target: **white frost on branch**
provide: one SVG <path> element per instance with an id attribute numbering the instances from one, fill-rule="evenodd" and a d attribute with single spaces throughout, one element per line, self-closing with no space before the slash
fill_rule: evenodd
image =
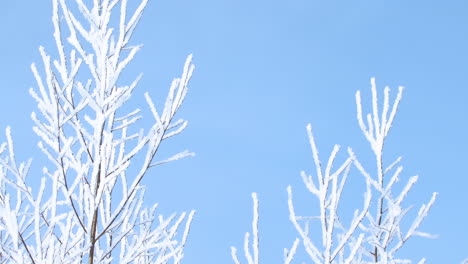
<path id="1" fill-rule="evenodd" d="M 52 60 L 43 47 L 39 48 L 43 66 L 43 77 L 35 64 L 30 65 L 37 84 L 37 89 L 30 89 L 30 93 L 37 103 L 39 113 L 31 113 L 35 125 L 32 130 L 40 137 L 39 147 L 53 165 L 44 167 L 43 172 L 45 176 L 38 187 L 33 189 L 26 183 L 30 162 L 17 164 L 15 159 L 13 143 L 9 127 L 6 132 L 7 140 L 0 149 L 0 262 L 33 263 L 179 263 L 183 256 L 183 251 L 194 212 L 175 215 L 165 218 L 156 214 L 156 206 L 148 208 L 143 207 L 144 189 L 141 182 L 150 167 L 193 155 L 189 150 L 178 153 L 160 162 L 153 161 L 163 140 L 181 133 L 187 125 L 187 121 L 173 119 L 184 100 L 194 68 L 191 54 L 186 60 L 181 76 L 172 82 L 163 107 L 159 113 L 148 93 L 145 97 L 155 121 L 148 131 L 136 130 L 135 126 L 141 118 L 139 108 L 124 113 L 123 106 L 130 98 L 140 79 L 141 75 L 128 85 L 119 84 L 122 72 L 142 46 L 130 46 L 131 37 L 149 0 L 142 0 L 133 13 L 127 13 L 127 0 L 93 1 L 89 4 L 82 1 L 53 0 L 52 5 L 52 21 L 54 28 L 54 38 L 58 51 L 58 59 Z M 117 25 L 112 25 L 111 14 L 118 14 Z"/>
<path id="2" fill-rule="evenodd" d="M 375 210 L 372 210 L 373 214 L 369 212 L 366 217 L 366 221 L 361 222 L 360 228 L 366 233 L 366 243 L 364 252 L 371 259 L 373 263 L 412 263 L 407 259 L 401 259 L 396 256 L 398 251 L 410 237 L 419 236 L 431 238 L 435 236 L 419 231 L 419 228 L 435 201 L 438 193 L 433 193 L 429 202 L 421 207 L 417 215 L 405 232 L 402 221 L 408 212 L 410 208 L 405 208 L 403 203 L 407 195 L 417 180 L 419 176 L 413 176 L 409 178 L 407 182 L 399 193 L 394 194 L 394 184 L 399 181 L 404 167 L 400 165 L 401 157 L 398 158 L 385 168 L 384 163 L 384 147 L 386 138 L 394 120 L 402 95 L 403 87 L 399 86 L 398 93 L 393 103 L 391 111 L 389 113 L 390 90 L 387 86 L 384 91 L 383 107 L 381 114 L 379 111 L 378 98 L 376 85 L 374 77 L 371 80 L 372 102 L 372 113 L 367 114 L 367 125 L 363 117 L 360 90 L 356 94 L 357 118 L 360 127 L 370 145 L 375 157 L 377 171 L 373 174 L 367 171 L 358 159 L 354 159 L 354 164 L 369 183 L 370 181 L 376 192 L 375 199 L 373 203 Z M 418 263 L 424 263 L 424 258 Z"/>
<path id="3" fill-rule="evenodd" d="M 259 249 L 258 226 L 259 217 L 258 208 L 258 199 L 256 193 L 252 193 L 253 205 L 253 212 L 252 229 L 253 235 L 252 242 L 252 246 L 250 246 L 250 233 L 248 232 L 245 233 L 244 242 L 244 251 L 246 260 L 248 264 L 259 264 Z M 237 253 L 237 249 L 232 246 L 231 249 L 231 254 L 233 261 L 237 264 L 241 263 L 238 258 Z M 250 251 L 253 250 L 253 253 Z"/>
<path id="4" fill-rule="evenodd" d="M 348 177 L 354 156 L 349 149 L 349 156 L 333 173 L 332 170 L 338 152 L 340 147 L 335 144 L 324 171 L 322 167 L 318 151 L 312 131 L 311 125 L 309 123 L 307 130 L 311 147 L 316 170 L 316 179 L 304 172 L 301 173 L 302 178 L 305 185 L 309 192 L 317 198 L 319 203 L 320 212 L 318 216 L 308 216 L 310 217 L 297 216 L 293 203 L 291 186 L 287 187 L 288 197 L 289 216 L 291 221 L 301 237 L 304 247 L 311 260 L 315 264 L 332 263 L 359 263 L 354 260 L 359 258 L 359 249 L 363 241 L 364 235 L 357 232 L 358 226 L 367 214 L 371 199 L 370 181 L 366 182 L 367 188 L 364 196 L 363 209 L 355 211 L 354 216 L 348 228 L 340 221 L 338 210 L 343 190 Z M 313 242 L 320 234 L 311 234 L 309 226 L 312 220 L 318 220 L 320 225 L 321 235 L 321 242 Z"/>
<path id="5" fill-rule="evenodd" d="M 301 171 L 301 176 L 308 191 L 317 198 L 319 205 L 319 212 L 311 216 L 298 216 L 294 206 L 291 186 L 287 187 L 288 199 L 289 217 L 299 235 L 300 239 L 296 239 L 291 250 L 285 250 L 285 263 L 292 263 L 300 240 L 312 263 L 319 264 L 411 264 L 411 260 L 397 257 L 397 253 L 410 237 L 419 236 L 431 238 L 435 236 L 419 231 L 420 225 L 428 214 L 437 197 L 435 192 L 427 204 L 422 205 L 417 215 L 404 232 L 402 221 L 410 209 L 404 208 L 403 203 L 409 192 L 417 180 L 417 176 L 410 177 L 407 182 L 399 193 L 394 194 L 395 184 L 399 181 L 403 169 L 400 156 L 387 166 L 383 166 L 383 157 L 384 143 L 394 120 L 402 95 L 403 88 L 401 87 L 390 112 L 389 101 L 390 88 L 385 87 L 382 113 L 379 113 L 378 97 L 375 81 L 372 77 L 372 114 L 367 115 L 367 125 L 363 118 L 360 92 L 356 92 L 356 99 L 358 123 L 374 154 L 377 165 L 377 172 L 373 174 L 368 172 L 358 159 L 352 149 L 348 147 L 348 158 L 338 166 L 333 166 L 340 148 L 335 144 L 324 169 L 321 162 L 311 125 L 306 126 L 316 171 L 315 178 Z M 351 221 L 347 226 L 341 221 L 345 218 L 340 216 L 339 207 L 348 176 L 353 166 L 362 174 L 367 188 L 364 193 L 363 206 L 361 210 L 355 210 Z M 254 214 L 253 227 L 254 241 L 258 241 L 258 231 L 256 223 L 258 222 L 258 202 L 254 193 Z M 259 264 L 257 260 L 252 259 L 249 244 L 249 232 L 245 237 L 244 250 L 248 264 Z M 240 264 L 236 248 L 231 247 L 232 258 L 236 264 Z M 317 221 L 320 233 L 313 233 L 310 227 L 312 223 Z M 424 264 L 426 260 L 422 258 L 417 264 Z M 258 251 L 258 242 L 252 249 Z M 377 212 L 372 215 L 371 211 Z"/>
<path id="6" fill-rule="evenodd" d="M 259 219 L 258 200 L 257 193 L 252 193 L 253 205 L 253 209 L 252 232 L 253 236 L 252 241 L 252 246 L 250 246 L 250 233 L 246 232 L 244 239 L 244 254 L 248 264 L 259 264 L 259 245 L 258 226 Z M 296 252 L 297 248 L 299 244 L 299 239 L 296 239 L 293 244 L 292 249 L 284 249 L 284 264 L 289 264 L 291 263 Z M 235 264 L 241 264 L 238 257 L 236 247 L 231 246 L 231 256 Z"/>

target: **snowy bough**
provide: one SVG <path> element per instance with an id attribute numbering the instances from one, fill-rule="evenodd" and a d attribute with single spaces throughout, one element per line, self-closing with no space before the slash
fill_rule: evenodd
<path id="1" fill-rule="evenodd" d="M 152 126 L 146 131 L 133 128 L 141 117 L 139 109 L 126 110 L 123 106 L 131 96 L 141 76 L 128 85 L 120 84 L 122 73 L 141 47 L 130 45 L 130 40 L 148 1 L 144 0 L 137 4 L 135 11 L 127 14 L 127 0 L 95 0 L 86 5 L 83 1 L 52 0 L 53 14 L 54 38 L 59 58 L 52 60 L 43 47 L 39 49 L 42 59 L 41 71 L 34 63 L 31 67 L 38 87 L 29 91 L 37 103 L 39 112 L 31 114 L 35 125 L 33 130 L 40 138 L 39 147 L 53 165 L 43 168 L 43 177 L 38 188 L 29 187 L 26 177 L 29 173 L 30 162 L 17 163 L 10 128 L 6 130 L 7 142 L 0 146 L 0 263 L 179 263 L 183 256 L 183 251 L 194 212 L 166 217 L 156 215 L 156 206 L 148 208 L 143 207 L 144 186 L 140 183 L 151 167 L 193 154 L 185 151 L 161 161 L 153 160 L 162 141 L 183 131 L 187 124 L 185 120 L 173 120 L 186 95 L 188 83 L 194 68 L 188 56 L 181 77 L 174 80 L 170 88 L 162 111 L 157 111 L 151 98 L 146 92 L 145 97 L 154 119 Z M 110 18 L 112 11 L 119 16 Z"/>
<path id="2" fill-rule="evenodd" d="M 419 230 L 420 225 L 428 214 L 438 194 L 434 192 L 428 203 L 421 206 L 414 219 L 408 220 L 407 214 L 410 208 L 405 208 L 403 203 L 407 195 L 417 180 L 418 176 L 413 176 L 408 179 L 399 192 L 395 191 L 395 185 L 401 178 L 403 168 L 400 164 L 401 157 L 397 158 L 387 166 L 383 163 L 384 144 L 396 115 L 402 95 L 403 87 L 399 87 L 398 93 L 390 110 L 390 90 L 387 86 L 384 91 L 383 106 L 380 113 L 379 108 L 377 91 L 375 79 L 371 78 L 372 102 L 372 112 L 364 118 L 362 114 L 362 108 L 360 90 L 356 94 L 357 118 L 360 128 L 369 144 L 375 159 L 375 172 L 369 172 L 359 160 L 350 147 L 347 152 L 348 156 L 340 165 L 335 165 L 340 146 L 335 145 L 323 168 L 313 133 L 311 124 L 307 125 L 307 131 L 312 152 L 314 164 L 316 168 L 315 176 L 308 175 L 303 171 L 301 176 L 307 189 L 318 201 L 319 211 L 311 216 L 299 216 L 296 212 L 293 201 L 292 186 L 287 187 L 288 198 L 289 218 L 299 235 L 289 250 L 285 248 L 284 257 L 284 264 L 292 263 L 301 241 L 310 262 L 316 264 L 352 264 L 365 263 L 392 264 L 413 263 L 408 259 L 399 257 L 398 252 L 412 236 L 430 237 L 434 236 Z M 362 208 L 356 209 L 351 217 L 340 214 L 340 203 L 343 199 L 343 192 L 346 188 L 347 179 L 353 167 L 361 175 L 366 187 L 362 199 Z M 253 197 L 254 204 L 253 235 L 252 247 L 250 244 L 250 233 L 245 233 L 244 252 L 248 264 L 259 264 L 258 213 L 258 201 L 257 196 L 254 192 Z M 231 252 L 234 263 L 240 264 L 236 248 L 232 247 Z M 311 224 L 317 224 L 319 228 L 312 228 Z M 424 257 L 418 263 L 425 263 Z M 352 197 L 360 197 L 355 193 Z M 344 221 L 351 218 L 349 222 Z"/>

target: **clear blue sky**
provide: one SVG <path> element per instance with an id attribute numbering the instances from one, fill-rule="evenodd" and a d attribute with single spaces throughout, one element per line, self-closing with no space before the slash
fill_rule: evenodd
<path id="1" fill-rule="evenodd" d="M 408 243 L 403 253 L 413 259 L 425 256 L 429 263 L 458 263 L 468 256 L 468 174 L 466 170 L 468 142 L 468 2 L 463 0 L 432 1 L 378 0 L 337 1 L 299 0 L 217 1 L 151 0 L 134 37 L 134 42 L 146 45 L 127 72 L 131 77 L 142 71 L 145 75 L 132 102 L 138 107 L 145 109 L 142 93 L 149 90 L 154 97 L 165 93 L 172 78 L 180 74 L 186 54 L 193 53 L 196 68 L 187 99 L 179 115 L 189 120 L 189 126 L 183 134 L 167 142 L 161 153 L 166 154 L 187 148 L 196 152 L 198 156 L 156 168 L 146 179 L 148 203 L 158 202 L 163 213 L 196 209 L 197 213 L 186 250 L 184 263 L 191 264 L 231 263 L 229 246 L 242 247 L 244 232 L 250 231 L 251 211 L 251 192 L 258 192 L 260 204 L 261 257 L 264 263 L 281 263 L 284 246 L 289 248 L 296 234 L 288 219 L 286 186 L 292 185 L 302 212 L 312 214 L 314 200 L 305 191 L 298 172 L 305 170 L 312 173 L 314 169 L 305 129 L 307 123 L 312 123 L 323 158 L 331 151 L 333 144 L 353 147 L 358 155 L 368 158 L 370 151 L 355 119 L 354 92 L 360 89 L 366 96 L 370 95 L 369 77 L 375 76 L 381 92 L 386 84 L 396 93 L 398 84 L 406 87 L 400 109 L 387 144 L 388 159 L 403 155 L 404 177 L 420 174 L 419 181 L 407 199 L 407 205 L 414 204 L 417 208 L 429 199 L 434 190 L 441 194 L 421 229 L 440 235 L 436 240 L 416 238 Z M 34 148 L 38 139 L 31 129 L 30 113 L 36 106 L 26 91 L 36 84 L 29 68 L 32 61 L 41 64 L 37 46 L 44 45 L 48 51 L 53 51 L 50 1 L 4 1 L 0 13 L 0 129 L 11 124 L 20 159 L 32 158 L 40 163 L 41 152 Z M 362 163 L 374 162 L 363 158 Z"/>

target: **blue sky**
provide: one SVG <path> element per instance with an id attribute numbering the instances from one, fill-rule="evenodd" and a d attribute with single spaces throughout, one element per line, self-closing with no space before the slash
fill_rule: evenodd
<path id="1" fill-rule="evenodd" d="M 196 152 L 198 156 L 156 168 L 146 179 L 148 204 L 158 202 L 163 213 L 197 210 L 185 256 L 185 263 L 231 263 L 229 246 L 242 247 L 244 232 L 250 231 L 251 211 L 251 192 L 258 192 L 260 203 L 261 257 L 264 263 L 281 263 L 283 247 L 289 247 L 297 234 L 288 219 L 286 186 L 293 185 L 296 202 L 304 213 L 313 214 L 313 199 L 306 192 L 299 175 L 300 170 L 315 171 L 305 129 L 306 123 L 311 123 L 324 160 L 335 143 L 353 148 L 364 164 L 374 162 L 369 157 L 370 149 L 356 122 L 354 95 L 357 89 L 370 99 L 370 78 L 375 76 L 380 92 L 387 84 L 396 95 L 398 85 L 405 86 L 402 103 L 386 146 L 388 159 L 403 156 L 404 176 L 420 175 L 420 179 L 407 199 L 407 205 L 418 206 L 428 200 L 434 190 L 441 194 L 421 229 L 440 235 L 436 240 L 417 238 L 410 241 L 403 252 L 405 256 L 415 259 L 425 256 L 429 263 L 458 263 L 468 256 L 468 177 L 466 169 L 468 142 L 468 89 L 468 2 L 461 0 L 433 1 L 375 0 L 337 1 L 299 0 L 217 1 L 151 0 L 134 37 L 134 43 L 144 43 L 144 47 L 127 71 L 128 76 L 145 73 L 132 101 L 135 107 L 144 108 L 143 92 L 148 91 L 155 97 L 164 94 L 172 78 L 179 76 L 186 56 L 193 52 L 196 68 L 187 99 L 179 116 L 189 120 L 189 126 L 183 134 L 167 142 L 161 151 L 163 155 L 187 148 Z M 29 67 L 32 62 L 40 63 L 37 46 L 44 45 L 48 51 L 53 51 L 50 1 L 5 1 L 0 12 L 0 90 L 0 129 L 11 124 L 20 159 L 32 158 L 40 163 L 42 153 L 34 147 L 38 139 L 32 132 L 30 114 L 36 107 L 27 90 L 36 84 Z"/>

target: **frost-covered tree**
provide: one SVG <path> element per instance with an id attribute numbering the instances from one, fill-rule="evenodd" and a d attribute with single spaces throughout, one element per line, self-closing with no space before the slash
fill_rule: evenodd
<path id="1" fill-rule="evenodd" d="M 188 83 L 194 69 L 189 55 L 183 69 L 182 76 L 172 82 L 162 110 L 158 112 L 148 93 L 144 95 L 155 121 L 147 131 L 138 128 L 137 121 L 141 118 L 139 109 L 129 109 L 125 104 L 130 98 L 141 77 L 128 84 L 123 83 L 121 74 L 142 46 L 131 44 L 130 40 L 148 1 L 130 2 L 136 8 L 129 14 L 126 0 L 106 0 L 82 1 L 52 0 L 53 35 L 57 49 L 57 58 L 52 60 L 43 47 L 39 48 L 42 61 L 41 71 L 34 63 L 31 67 L 38 87 L 29 91 L 37 103 L 38 111 L 31 114 L 35 125 L 33 129 L 40 139 L 38 146 L 51 162 L 42 169 L 43 176 L 38 186 L 30 186 L 26 176 L 39 177 L 37 172 L 29 172 L 31 161 L 20 163 L 16 161 L 10 128 L 6 130 L 7 141 L 0 148 L 0 263 L 179 263 L 183 256 L 183 251 L 194 212 L 166 217 L 156 215 L 156 205 L 150 208 L 143 206 L 144 186 L 140 183 L 151 167 L 191 155 L 187 150 L 165 160 L 156 161 L 155 156 L 163 140 L 178 134 L 187 126 L 187 120 L 173 120 L 186 95 Z"/>
<path id="2" fill-rule="evenodd" d="M 375 80 L 371 78 L 372 98 L 372 113 L 366 116 L 367 125 L 362 115 L 362 108 L 360 92 L 356 92 L 357 117 L 360 128 L 370 145 L 375 158 L 376 171 L 371 174 L 359 160 L 352 150 L 348 147 L 348 157 L 340 165 L 335 165 L 340 146 L 335 145 L 328 159 L 323 167 L 312 131 L 312 126 L 307 124 L 307 131 L 316 169 L 315 176 L 301 172 L 302 179 L 308 191 L 318 200 L 319 212 L 310 216 L 301 216 L 297 215 L 293 202 L 291 185 L 287 188 L 288 198 L 289 217 L 299 235 L 290 250 L 285 250 L 284 263 L 288 264 L 292 262 L 301 241 L 311 262 L 317 264 L 343 264 L 374 263 L 385 264 L 412 263 L 409 259 L 399 258 L 397 253 L 410 238 L 415 236 L 432 237 L 432 235 L 419 231 L 420 225 L 427 215 L 436 199 L 437 193 L 434 193 L 428 203 L 423 205 L 409 225 L 401 224 L 411 207 L 405 208 L 403 202 L 412 187 L 419 177 L 413 176 L 409 178 L 399 192 L 395 191 L 395 183 L 400 180 L 403 168 L 400 164 L 401 156 L 388 165 L 384 165 L 384 144 L 397 112 L 403 89 L 401 86 L 391 109 L 389 105 L 389 96 L 390 90 L 387 86 L 384 91 L 383 107 L 380 113 L 379 109 L 377 91 Z M 343 194 L 350 172 L 354 166 L 361 175 L 366 187 L 363 196 L 363 205 L 361 209 L 356 209 L 351 217 L 342 216 L 340 209 Z M 258 233 L 258 201 L 254 193 L 253 244 L 249 245 L 249 233 L 245 234 L 244 250 L 248 264 L 259 264 Z M 240 264 L 236 249 L 232 247 L 231 252 L 234 263 Z M 351 219 L 349 223 L 344 223 L 347 218 Z M 425 258 L 417 263 L 424 264 Z M 360 197 L 359 192 L 352 197 Z M 319 225 L 313 228 L 312 224 Z"/>

